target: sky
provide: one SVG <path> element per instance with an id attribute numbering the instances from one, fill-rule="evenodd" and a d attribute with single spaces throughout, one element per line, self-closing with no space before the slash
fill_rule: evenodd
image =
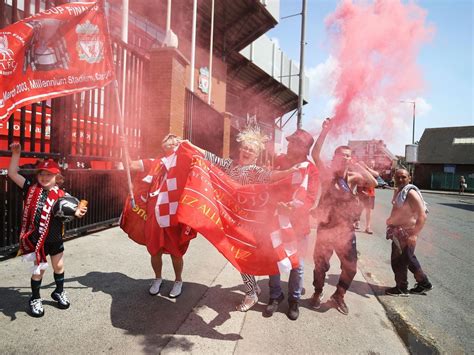
<path id="1" fill-rule="evenodd" d="M 415 141 L 419 140 L 425 128 L 474 125 L 473 112 L 473 31 L 474 0 L 420 0 L 411 1 L 426 12 L 424 26 L 432 31 L 429 39 L 421 43 L 415 59 L 422 78 L 422 83 L 417 90 L 411 92 L 390 101 L 395 117 L 393 126 L 382 120 L 375 119 L 365 121 L 366 129 L 339 134 L 333 145 L 344 144 L 350 139 L 383 139 L 394 154 L 404 155 L 405 144 L 410 144 L 412 140 L 413 104 L 403 103 L 399 100 L 416 101 L 415 120 Z M 328 16 L 334 13 L 341 1 L 332 0 L 307 0 L 305 64 L 306 75 L 310 78 L 309 103 L 304 106 L 303 128 L 315 134 L 319 133 L 323 117 L 333 117 L 336 99 L 332 93 L 331 73 L 335 66 L 332 45 L 325 23 Z M 299 60 L 300 42 L 300 15 L 282 20 L 276 27 L 267 33 L 291 59 Z M 280 18 L 301 12 L 301 0 L 280 0 Z M 296 129 L 296 121 L 294 117 L 285 128 L 285 133 Z M 409 1 L 401 1 L 405 6 Z M 362 2 L 353 0 L 356 4 Z"/>

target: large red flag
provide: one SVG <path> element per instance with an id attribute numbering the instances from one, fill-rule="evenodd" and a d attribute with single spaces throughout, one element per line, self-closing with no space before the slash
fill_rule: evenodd
<path id="1" fill-rule="evenodd" d="M 200 233 L 214 245 L 239 271 L 254 275 L 271 275 L 287 271 L 298 266 L 298 255 L 296 238 L 289 216 L 278 210 L 277 206 L 278 202 L 291 202 L 296 206 L 304 200 L 308 185 L 308 163 L 301 163 L 298 170 L 286 179 L 270 184 L 240 185 L 219 169 L 203 158 L 202 154 L 186 143 L 182 143 L 172 155 L 162 158 L 160 163 L 163 169 L 161 178 L 156 180 L 148 190 L 146 207 L 141 205 L 133 210 L 126 207 L 121 226 L 136 242 L 141 243 L 163 231 L 185 225 Z M 139 218 L 140 214 L 146 208 L 146 222 Z M 174 238 L 184 238 L 178 234 Z M 136 200 L 140 203 L 140 197 Z M 149 241 L 147 245 L 150 251 Z"/>
<path id="2" fill-rule="evenodd" d="M 288 178 L 272 184 L 240 185 L 219 169 L 198 155 L 194 154 L 185 187 L 181 195 L 177 215 L 179 221 L 192 227 L 212 243 L 239 271 L 254 275 L 271 275 L 288 271 L 298 266 L 299 261 L 296 237 L 288 216 L 278 210 L 277 206 L 278 202 L 286 202 L 298 200 L 301 196 L 296 197 L 296 192 L 306 191 L 307 177 L 307 164 L 303 163 L 299 170 Z M 182 155 L 187 151 L 183 148 Z"/>
<path id="3" fill-rule="evenodd" d="M 49 9 L 17 22 L 0 30 L 0 122 L 6 119 L 19 107 L 43 100 L 104 86 L 114 79 L 113 63 L 109 36 L 103 7 L 95 3 L 80 2 L 65 4 Z"/>

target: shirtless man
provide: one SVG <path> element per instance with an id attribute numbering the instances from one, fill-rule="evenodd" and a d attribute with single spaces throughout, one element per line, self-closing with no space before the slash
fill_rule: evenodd
<path id="1" fill-rule="evenodd" d="M 393 207 L 390 217 L 386 220 L 387 228 L 387 239 L 392 239 L 391 265 L 395 276 L 396 286 L 388 289 L 384 292 L 388 295 L 397 296 L 406 296 L 408 293 L 408 288 L 407 271 L 410 270 L 414 275 L 417 284 L 409 292 L 415 294 L 421 294 L 432 289 L 432 285 L 423 271 L 414 253 L 416 245 L 417 238 L 424 226 L 427 216 L 427 209 L 421 193 L 415 185 L 410 184 L 411 177 L 408 171 L 404 169 L 397 169 L 394 178 L 397 187 L 392 200 Z"/>
<path id="2" fill-rule="evenodd" d="M 321 196 L 318 207 L 314 215 L 318 221 L 317 239 L 315 243 L 313 280 L 314 292 L 311 302 L 313 308 L 319 309 L 323 295 L 323 288 L 326 274 L 330 267 L 329 261 L 334 251 L 341 262 L 341 272 L 336 291 L 331 297 L 331 301 L 335 304 L 336 309 L 343 314 L 347 315 L 349 311 L 344 301 L 345 294 L 357 272 L 357 260 L 356 239 L 354 229 L 354 224 L 360 214 L 360 209 L 356 192 L 357 186 L 370 187 L 375 187 L 377 183 L 376 179 L 361 165 L 351 161 L 352 152 L 349 146 L 341 146 L 336 149 L 329 167 L 321 160 L 320 153 L 322 146 L 331 126 L 331 121 L 326 118 L 321 132 L 312 151 L 312 156 L 319 171 L 321 184 Z"/>

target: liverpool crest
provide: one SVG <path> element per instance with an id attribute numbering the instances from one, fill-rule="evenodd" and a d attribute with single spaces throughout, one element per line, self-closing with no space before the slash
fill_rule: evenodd
<path id="1" fill-rule="evenodd" d="M 4 36 L 0 36 L 0 75 L 10 75 L 15 71 L 17 64 L 15 60 L 13 51 L 9 48 L 8 39 L 6 35 L 2 35 Z"/>
<path id="2" fill-rule="evenodd" d="M 198 86 L 201 91 L 206 94 L 210 93 L 209 92 L 209 70 L 207 67 L 203 67 L 199 69 L 199 84 Z"/>
<path id="3" fill-rule="evenodd" d="M 98 26 L 93 24 L 89 21 L 87 21 L 83 24 L 76 25 L 76 32 L 78 36 L 78 41 L 76 47 L 80 60 L 83 60 L 91 64 L 100 62 L 103 58 L 103 51 L 104 43 L 100 39 L 100 31 Z"/>

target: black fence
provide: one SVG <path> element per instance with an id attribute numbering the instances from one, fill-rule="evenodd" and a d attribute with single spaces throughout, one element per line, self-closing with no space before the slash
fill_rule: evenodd
<path id="1" fill-rule="evenodd" d="M 76 170 L 70 170 L 65 172 L 65 182 L 63 188 L 72 195 L 80 199 L 88 200 L 88 212 L 84 218 L 75 220 L 66 224 L 65 238 L 75 237 L 95 229 L 115 225 L 122 210 L 124 201 L 127 194 L 124 171 Z M 14 254 L 18 249 L 20 226 L 22 211 L 22 191 L 6 176 L 6 170 L 1 170 L 0 175 L 0 201 L 4 201 L 0 205 L 0 256 L 8 256 Z"/>
<path id="2" fill-rule="evenodd" d="M 31 158 L 27 161 L 22 160 L 23 168 L 32 169 L 36 159 L 52 158 L 60 163 L 64 169 L 65 181 L 65 190 L 77 197 L 89 201 L 88 212 L 85 218 L 66 224 L 66 237 L 82 234 L 88 231 L 109 226 L 117 222 L 126 196 L 126 181 L 123 171 L 115 169 L 123 156 L 119 135 L 119 118 L 112 83 L 106 87 L 83 92 L 26 106 L 13 113 L 6 123 L 0 124 L 0 202 L 0 256 L 14 253 L 18 247 L 22 202 L 21 191 L 8 179 L 6 170 L 11 154 L 8 147 L 12 142 L 20 142 L 22 146 L 22 158 Z M 115 37 L 112 42 L 115 72 L 119 87 L 120 97 L 124 107 L 125 130 L 132 159 L 136 157 L 141 147 L 141 131 L 138 117 L 141 117 L 144 73 L 148 63 L 148 58 Z M 12 1 L 0 0 L 0 29 L 33 14 L 68 1 L 63 0 L 51 1 Z"/>

